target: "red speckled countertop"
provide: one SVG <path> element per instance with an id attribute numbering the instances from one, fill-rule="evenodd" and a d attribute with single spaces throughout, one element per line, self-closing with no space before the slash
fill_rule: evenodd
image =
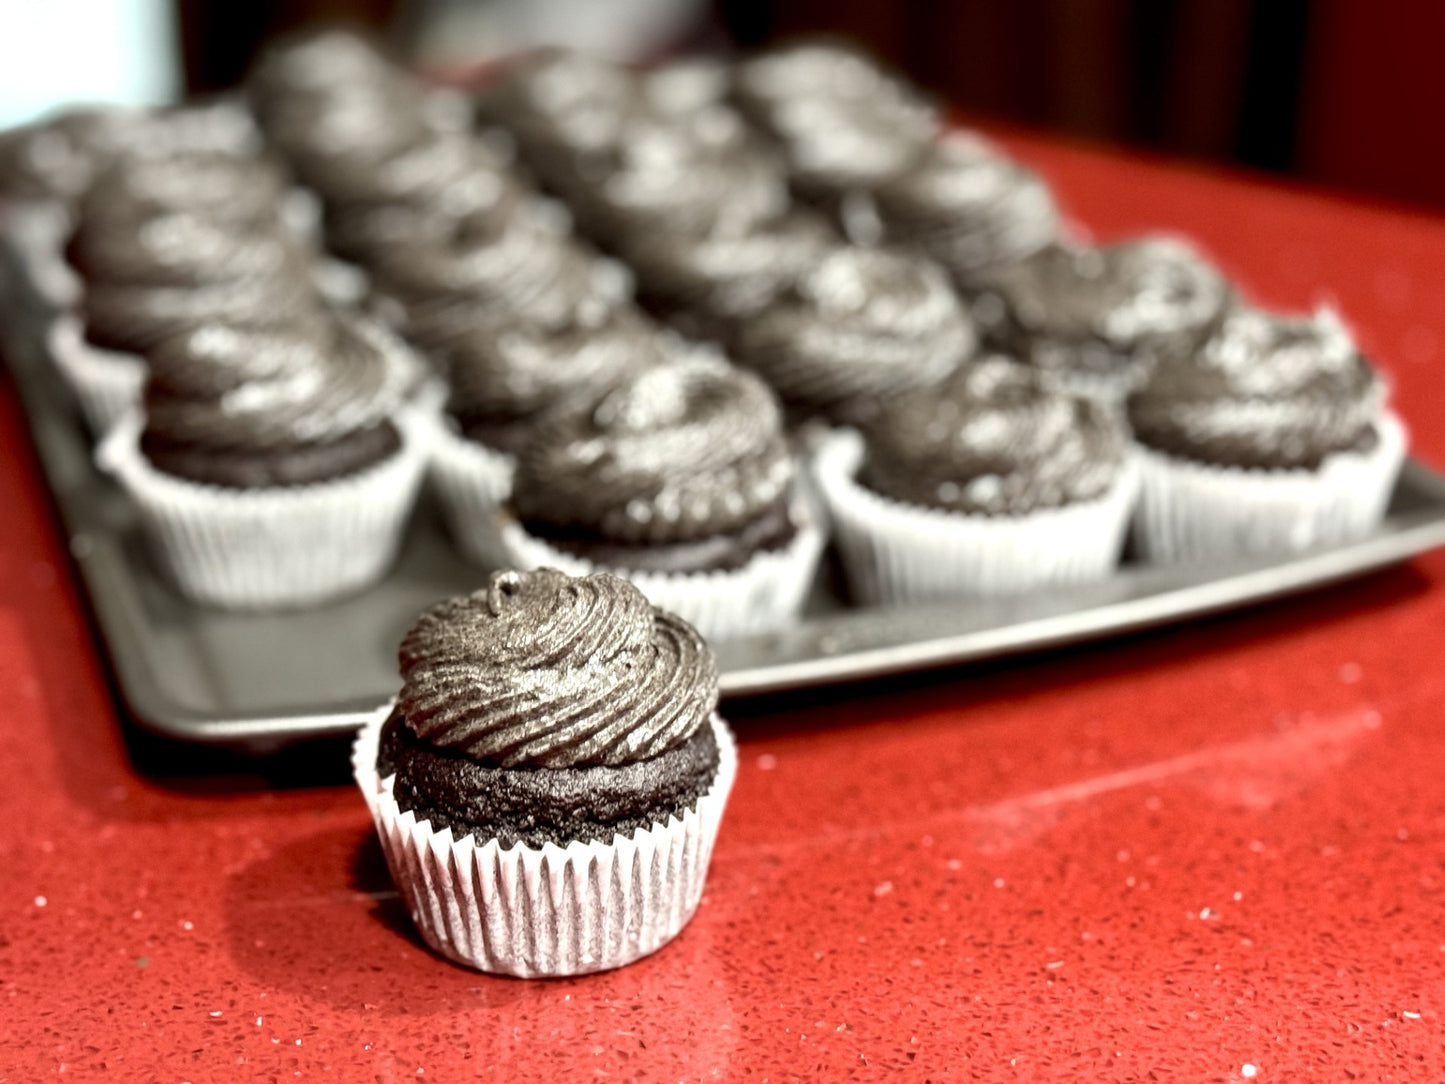
<path id="1" fill-rule="evenodd" d="M 236 1080 L 706 1080 L 1437 1081 L 1445 1076 L 1445 679 L 1445 553 L 1301 600 L 1086 649 L 792 701 L 736 717 L 743 760 L 702 908 L 675 944 L 624 971 L 569 981 L 527 982 L 471 974 L 428 953 L 414 937 L 391 889 L 361 799 L 346 785 L 266 787 L 251 771 L 307 776 L 305 769 L 215 763 L 123 735 L 10 393 L 0 395 L 0 703 L 0 1082 L 68 1078 L 173 1082 Z M 1445 221 L 1021 139 L 1009 147 L 1047 172 L 1072 214 L 1104 236 L 1167 225 L 1195 235 L 1261 301 L 1294 307 L 1333 297 L 1394 381 L 1419 453 L 1445 465 Z M 314 749 L 340 778 L 341 746 Z"/>

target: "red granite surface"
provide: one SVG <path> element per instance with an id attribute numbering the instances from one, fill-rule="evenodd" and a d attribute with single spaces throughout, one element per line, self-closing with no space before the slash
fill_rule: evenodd
<path id="1" fill-rule="evenodd" d="M 265 790 L 249 776 L 184 774 L 184 758 L 151 756 L 164 775 L 134 767 L 9 393 L 0 394 L 0 779 L 0 1082 L 74 1078 L 158 1081 L 275 1080 L 958 1080 L 1445 1080 L 1445 727 L 1445 553 L 1299 601 L 1073 652 L 797 701 L 738 719 L 743 762 L 701 911 L 670 948 L 621 972 L 569 981 L 525 982 L 472 974 L 430 955 L 406 929 L 357 795 L 343 785 Z M 1392 375 L 1420 452 L 1445 465 L 1445 221 L 1021 140 L 1009 146 L 1047 171 L 1073 213 L 1104 236 L 1166 224 L 1193 233 L 1260 299 L 1293 306 L 1333 296 Z"/>

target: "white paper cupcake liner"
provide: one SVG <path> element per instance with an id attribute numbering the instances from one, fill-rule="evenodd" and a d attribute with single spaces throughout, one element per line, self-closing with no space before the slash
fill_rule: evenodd
<path id="1" fill-rule="evenodd" d="M 425 469 L 426 439 L 415 418 L 404 413 L 394 419 L 403 442 L 399 452 L 357 474 L 303 486 L 240 490 L 187 481 L 156 470 L 140 452 L 141 418 L 133 413 L 117 424 L 98 449 L 97 463 L 117 479 L 136 505 L 154 558 L 180 591 L 195 602 L 232 610 L 272 610 L 316 605 L 358 590 L 383 576 L 394 560 Z"/>
<path id="2" fill-rule="evenodd" d="M 1211 560 L 1255 554 L 1284 553 L 1345 542 L 1368 533 L 1382 519 L 1406 452 L 1407 436 L 1399 417 L 1387 413 L 1377 425 L 1379 440 L 1369 453 L 1337 453 L 1326 458 L 1317 470 L 1255 470 L 1222 467 L 1189 461 L 1146 449 L 1140 450 L 1142 485 L 1133 531 L 1135 545 L 1142 558 L 1160 563 Z"/>
<path id="3" fill-rule="evenodd" d="M 134 354 L 105 350 L 86 341 L 82 324 L 76 316 L 66 313 L 58 316 L 52 321 L 47 336 L 47 353 L 78 401 L 90 429 L 97 438 L 103 438 L 124 417 L 140 409 L 148 368 L 143 358 Z"/>
<path id="4" fill-rule="evenodd" d="M 468 439 L 456 431 L 445 417 L 438 421 L 432 442 L 429 474 L 452 538 L 459 552 L 470 561 L 490 569 L 508 564 L 508 552 L 502 541 L 499 511 L 511 495 L 515 457 Z"/>
<path id="5" fill-rule="evenodd" d="M 698 907 L 723 810 L 737 771 L 737 749 L 727 725 L 715 714 L 711 721 L 719 752 L 718 770 L 708 791 L 684 814 L 609 841 L 503 849 L 495 839 L 479 844 L 471 835 L 457 840 L 450 829 L 434 832 L 429 822 L 398 808 L 388 781 L 379 780 L 374 765 L 384 715 L 372 719 L 356 738 L 352 764 L 376 826 L 391 874 L 424 940 L 443 956 L 479 970 L 523 977 L 553 977 L 589 973 L 623 966 L 656 951 L 678 935 Z"/>
<path id="6" fill-rule="evenodd" d="M 816 481 L 830 509 L 836 542 L 854 596 L 865 604 L 895 604 L 949 598 L 1016 594 L 1050 586 L 1092 581 L 1106 577 L 1118 563 L 1138 483 L 1138 471 L 1131 458 L 1113 488 L 1102 498 L 1015 517 L 975 516 L 907 505 L 873 493 L 853 480 L 864 455 L 863 438 L 854 430 L 841 430 L 818 450 L 814 463 Z"/>
<path id="7" fill-rule="evenodd" d="M 739 569 L 686 573 L 647 572 L 608 567 L 561 550 L 528 533 L 504 508 L 497 516 L 507 565 L 521 569 L 552 567 L 575 577 L 606 570 L 631 581 L 656 606 L 679 615 L 709 640 L 721 640 L 776 630 L 793 620 L 803 605 L 825 542 L 824 530 L 807 514 L 805 502 L 796 501 L 793 514 L 799 526 L 791 542 L 778 550 L 758 552 Z"/>

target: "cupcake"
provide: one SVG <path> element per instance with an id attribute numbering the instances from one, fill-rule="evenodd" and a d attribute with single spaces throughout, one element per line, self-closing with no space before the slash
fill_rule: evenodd
<path id="1" fill-rule="evenodd" d="M 996 302 L 996 319 L 987 330 L 988 341 L 1054 374 L 1075 391 L 1116 404 L 1146 379 L 1156 353 L 1170 348 L 1186 353 L 1218 318 L 1231 297 L 1231 289 L 1224 277 L 1190 246 L 1172 238 L 1148 237 L 1096 248 L 1053 245 L 998 272 L 973 307 L 977 314 L 986 302 Z"/>
<path id="2" fill-rule="evenodd" d="M 1136 545 L 1145 558 L 1160 561 L 1219 559 L 1251 554 L 1282 553 L 1341 543 L 1365 534 L 1381 520 L 1406 451 L 1406 436 L 1400 420 L 1386 410 L 1386 384 L 1361 354 L 1335 313 L 1325 308 L 1310 317 L 1281 316 L 1235 304 L 1199 347 L 1178 343 L 1160 354 L 1152 377 L 1129 401 L 1129 417 L 1142 450 L 1142 490 L 1135 530 Z"/>
<path id="3" fill-rule="evenodd" d="M 757 378 L 716 359 L 692 355 L 641 372 L 596 401 L 563 407 L 541 422 L 519 454 L 513 490 L 502 524 L 502 540 L 514 568 L 557 567 L 578 574 L 602 568 L 631 578 L 655 604 L 680 614 L 710 637 L 725 637 L 775 628 L 789 620 L 800 608 L 822 547 L 823 534 L 796 493 L 795 474 L 775 398 Z"/>
<path id="4" fill-rule="evenodd" d="M 930 145 L 910 166 L 876 185 L 871 193 L 885 243 L 921 249 L 948 269 L 958 285 L 969 293 L 976 288 L 980 276 L 1036 253 L 1060 234 L 1059 213 L 1049 189 L 1038 175 L 1004 156 L 983 141 L 967 133 L 952 133 Z"/>
<path id="5" fill-rule="evenodd" d="M 423 614 L 400 645 L 403 687 L 388 718 L 367 724 L 352 752 L 355 776 L 374 819 L 393 878 L 425 942 L 446 957 L 479 970 L 528 977 L 574 975 L 619 967 L 656 951 L 679 934 L 698 906 L 720 820 L 736 771 L 736 744 L 717 714 L 717 666 L 706 644 L 687 623 L 652 606 L 631 584 L 604 573 L 576 579 L 547 569 L 496 573 L 484 591 L 440 604 Z"/>
<path id="6" fill-rule="evenodd" d="M 563 50 L 544 50 L 511 64 L 477 96 L 478 117 L 509 132 L 519 145 L 522 159 L 544 186 L 569 199 L 583 182 L 596 176 L 592 162 L 610 155 L 627 125 L 645 108 L 645 98 L 632 71 L 599 58 Z"/>
<path id="7" fill-rule="evenodd" d="M 751 230 L 783 214 L 789 206 L 788 183 L 779 163 L 754 140 L 736 113 L 721 104 L 680 116 L 638 117 L 624 126 L 611 153 L 594 156 L 588 163 L 589 173 L 572 186 L 568 197 L 583 230 L 611 249 L 626 254 L 630 240 L 657 234 L 695 236 L 714 231 L 734 234 Z"/>
<path id="8" fill-rule="evenodd" d="M 69 108 L 39 123 L 0 134 L 0 207 L 7 208 L 0 223 L 7 245 L 15 251 L 34 299 L 49 314 L 68 311 L 77 302 L 80 284 L 62 256 L 65 242 L 74 227 L 80 204 L 96 179 L 118 159 L 163 161 L 191 155 L 254 155 L 260 144 L 249 116 L 233 102 L 223 101 L 143 111 L 101 106 Z"/>
<path id="9" fill-rule="evenodd" d="M 394 557 L 425 466 L 424 438 L 401 403 L 415 376 L 415 362 L 396 340 L 369 323 L 318 310 L 258 315 L 248 323 L 211 317 L 149 346 L 145 418 L 129 415 L 104 440 L 97 458 L 134 500 L 156 561 L 190 600 L 227 609 L 276 609 L 317 604 L 361 588 L 382 576 Z"/>
<path id="10" fill-rule="evenodd" d="M 757 371 L 777 392 L 797 420 L 818 416 L 840 424 L 857 424 L 870 418 L 890 396 L 939 383 L 973 352 L 976 341 L 973 325 L 939 266 L 924 258 L 892 251 L 838 246 L 740 330 L 736 351 L 739 362 Z"/>
<path id="11" fill-rule="evenodd" d="M 207 319 L 244 319 L 259 313 L 275 316 L 299 312 L 315 303 L 308 257 L 285 231 L 274 211 L 269 221 L 213 220 L 207 211 L 154 211 L 122 201 L 112 205 L 102 202 L 103 187 L 92 198 L 66 253 L 84 283 L 76 313 L 60 315 L 49 328 L 48 353 L 79 400 L 93 432 L 102 436 L 118 418 L 138 404 L 145 377 L 144 355 L 163 338 Z"/>
<path id="12" fill-rule="evenodd" d="M 895 604 L 969 596 L 1011 594 L 1105 577 L 1118 562 L 1137 485 L 1124 424 L 1115 411 L 1069 393 L 1029 366 L 995 354 L 966 365 L 940 387 L 915 390 L 891 399 L 860 432 L 847 431 L 822 447 L 814 467 L 817 484 L 831 515 L 837 543 L 853 596 L 866 604 Z"/>
<path id="13" fill-rule="evenodd" d="M 850 194 L 868 194 L 878 185 L 908 169 L 939 133 L 941 126 L 937 111 L 911 88 L 856 51 L 829 43 L 807 42 L 764 52 L 739 63 L 734 74 L 734 97 L 747 117 L 776 140 L 784 155 L 793 184 L 803 197 L 836 212 Z"/>
<path id="14" fill-rule="evenodd" d="M 443 421 L 432 443 L 431 471 L 452 535 L 462 553 L 474 562 L 493 566 L 506 563 L 498 534 L 498 510 L 511 493 L 515 458 L 543 417 L 568 399 L 594 401 L 627 377 L 664 360 L 655 327 L 632 306 L 593 286 L 584 286 L 560 314 L 513 309 L 494 316 L 453 321 L 449 327 L 430 326 L 420 332 L 449 376 L 450 392 Z"/>
<path id="15" fill-rule="evenodd" d="M 626 243 L 626 259 L 636 275 L 638 300 L 650 313 L 692 339 L 715 341 L 732 350 L 741 329 L 818 263 L 838 242 L 836 234 L 820 216 L 806 211 L 795 211 L 742 230 L 715 227 L 704 233 L 642 233 Z"/>

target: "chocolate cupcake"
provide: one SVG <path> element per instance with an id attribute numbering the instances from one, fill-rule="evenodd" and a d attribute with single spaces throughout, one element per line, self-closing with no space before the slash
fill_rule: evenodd
<path id="1" fill-rule="evenodd" d="M 47 315 L 69 311 L 77 302 L 81 285 L 63 257 L 65 243 L 75 225 L 81 203 L 95 180 L 119 159 L 164 161 L 192 155 L 250 155 L 259 149 L 258 135 L 248 115 L 231 100 L 151 110 L 93 106 L 67 109 L 42 122 L 0 134 L 0 210 L 0 233 L 17 256 L 31 294 Z"/>
<path id="2" fill-rule="evenodd" d="M 1224 277 L 1188 244 L 1171 238 L 1148 237 L 1095 248 L 1054 245 L 995 273 L 987 290 L 975 301 L 974 311 L 995 300 L 1000 318 L 987 331 L 991 342 L 1058 376 L 1076 392 L 1117 403 L 1146 379 L 1156 353 L 1165 350 L 1187 353 L 1222 313 L 1233 292 Z"/>
<path id="3" fill-rule="evenodd" d="M 824 444 L 817 457 L 814 476 L 829 509 L 852 592 L 861 602 L 890 604 L 960 596 L 1009 594 L 1105 577 L 1118 561 L 1137 485 L 1125 426 L 1114 410 L 1070 394 L 1026 364 L 996 354 L 968 364 L 939 387 L 916 390 L 891 399 L 860 433 L 849 431 Z"/>
<path id="4" fill-rule="evenodd" d="M 820 260 L 789 289 L 741 329 L 736 348 L 737 360 L 760 373 L 775 389 L 795 418 L 821 417 L 840 424 L 859 424 L 874 415 L 886 399 L 903 391 L 937 384 L 972 354 L 976 341 L 973 326 L 941 268 L 924 258 L 886 250 L 839 246 Z"/>
<path id="5" fill-rule="evenodd" d="M 571 975 L 616 968 L 656 951 L 678 934 L 698 906 L 721 816 L 737 767 L 732 735 L 717 714 L 717 669 L 710 651 L 690 625 L 654 607 L 630 584 L 604 573 L 575 579 L 547 569 L 494 574 L 488 589 L 435 606 L 421 616 L 400 647 L 403 688 L 388 717 L 379 716 L 361 731 L 353 751 L 354 773 L 375 821 L 393 878 L 426 942 L 449 959 L 485 971 L 528 977 Z"/>
<path id="6" fill-rule="evenodd" d="M 884 241 L 890 244 L 919 248 L 946 267 L 960 287 L 971 294 L 980 284 L 980 277 L 1035 253 L 1060 235 L 1060 217 L 1051 192 L 1039 175 L 1004 156 L 982 140 L 965 133 L 952 133 L 930 145 L 908 168 L 875 185 L 871 192 Z"/>
<path id="7" fill-rule="evenodd" d="M 697 236 L 713 232 L 735 234 L 761 228 L 787 211 L 789 202 L 786 178 L 779 163 L 756 142 L 735 112 L 719 105 L 681 116 L 641 117 L 624 126 L 611 153 L 593 157 L 590 175 L 574 186 L 568 197 L 583 230 L 604 245 L 625 255 L 633 238 L 656 236 Z"/>
<path id="8" fill-rule="evenodd" d="M 689 357 L 643 371 L 593 403 L 566 406 L 544 420 L 518 455 L 517 472 L 501 536 L 514 567 L 559 567 L 577 574 L 602 568 L 631 578 L 656 604 L 679 613 L 712 638 L 770 629 L 788 620 L 800 606 L 822 546 L 822 533 L 796 493 L 795 472 L 775 399 L 758 379 L 717 359 Z"/>
<path id="9" fill-rule="evenodd" d="M 1143 487 L 1135 531 L 1137 547 L 1149 559 L 1164 561 L 1225 558 L 1244 554 L 1285 552 L 1344 542 L 1369 532 L 1382 518 L 1407 447 L 1402 422 L 1386 410 L 1386 384 L 1359 351 L 1334 311 L 1322 309 L 1311 317 L 1280 316 L 1237 304 L 1229 309 L 1200 346 L 1177 343 L 1160 353 L 1152 378 L 1129 401 L 1129 416 L 1141 449 Z"/>
<path id="10" fill-rule="evenodd" d="M 837 235 L 820 216 L 806 211 L 794 211 L 741 232 L 719 227 L 700 234 L 649 233 L 629 239 L 625 256 L 636 275 L 638 300 L 651 314 L 693 339 L 714 341 L 732 349 L 741 328 L 758 315 L 838 244 Z"/>
<path id="11" fill-rule="evenodd" d="M 121 200 L 112 205 L 100 201 L 101 188 L 67 249 L 69 261 L 84 283 L 76 313 L 57 316 L 48 331 L 48 353 L 79 400 L 93 432 L 101 436 L 126 412 L 137 407 L 145 375 L 144 355 L 160 340 L 205 320 L 247 320 L 259 314 L 276 317 L 302 312 L 316 303 L 309 259 L 272 214 L 270 222 L 212 220 L 206 211 L 152 211 Z"/>
<path id="12" fill-rule="evenodd" d="M 631 375 L 665 360 L 656 328 L 632 306 L 593 286 L 576 293 L 560 317 L 517 310 L 496 317 L 461 320 L 448 329 L 430 328 L 426 337 L 449 374 L 450 393 L 442 423 L 432 442 L 431 472 L 453 537 L 464 556 L 483 565 L 504 565 L 497 512 L 511 493 L 515 459 L 545 414 L 571 399 L 593 401 Z"/>
<path id="13" fill-rule="evenodd" d="M 133 416 L 115 427 L 97 457 L 134 499 L 157 561 L 183 594 L 194 601 L 230 609 L 272 609 L 316 604 L 355 590 L 381 577 L 393 559 L 425 465 L 424 438 L 401 404 L 415 378 L 416 362 L 399 342 L 374 325 L 321 310 L 258 316 L 249 322 L 211 318 L 150 346 L 145 421 Z"/>
<path id="14" fill-rule="evenodd" d="M 793 184 L 803 197 L 835 211 L 850 193 L 865 193 L 908 169 L 942 129 L 937 111 L 910 87 L 857 51 L 829 43 L 807 42 L 760 53 L 739 63 L 734 74 L 734 97 L 747 117 L 776 140 L 784 155 Z"/>
<path id="15" fill-rule="evenodd" d="M 519 145 L 522 159 L 543 185 L 567 199 L 599 173 L 593 163 L 612 154 L 624 130 L 647 104 L 635 75 L 621 66 L 585 54 L 560 50 L 544 50 L 511 64 L 477 96 L 476 108 L 480 118 L 509 132 Z"/>

